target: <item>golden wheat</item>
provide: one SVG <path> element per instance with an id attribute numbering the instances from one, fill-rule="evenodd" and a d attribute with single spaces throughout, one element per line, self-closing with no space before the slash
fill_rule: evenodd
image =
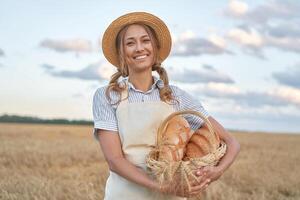
<path id="1" fill-rule="evenodd" d="M 52 125 L 10 124 L 2 123 L 0 127 L 0 199 L 11 200 L 36 200 L 98 200 L 103 199 L 105 181 L 108 174 L 108 168 L 103 157 L 98 143 L 92 138 L 92 126 Z M 233 133 L 241 143 L 241 152 L 236 161 L 219 181 L 212 183 L 204 194 L 202 199 L 215 200 L 279 199 L 300 199 L 300 174 L 298 170 L 300 163 L 300 135 L 252 133 Z"/>

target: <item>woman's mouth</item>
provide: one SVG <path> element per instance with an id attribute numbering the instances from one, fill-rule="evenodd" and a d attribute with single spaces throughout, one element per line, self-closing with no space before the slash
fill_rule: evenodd
<path id="1" fill-rule="evenodd" d="M 134 57 L 135 60 L 141 60 L 147 57 L 149 55 L 142 55 Z"/>

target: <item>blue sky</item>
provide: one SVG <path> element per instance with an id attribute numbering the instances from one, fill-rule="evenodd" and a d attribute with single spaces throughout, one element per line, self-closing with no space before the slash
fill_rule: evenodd
<path id="1" fill-rule="evenodd" d="M 253 131 L 300 132 L 300 5 L 299 1 L 260 0 L 256 1 L 154 1 L 33 1 L 1 0 L 0 13 L 0 113 L 27 115 L 47 118 L 92 119 L 91 107 L 93 94 L 97 88 L 106 84 L 114 69 L 104 58 L 100 46 L 102 35 L 109 23 L 120 15 L 133 11 L 145 11 L 155 14 L 165 21 L 172 35 L 173 43 L 171 55 L 163 64 L 167 70 L 172 83 L 186 90 L 201 102 L 208 112 L 223 124 L 226 128 Z"/>

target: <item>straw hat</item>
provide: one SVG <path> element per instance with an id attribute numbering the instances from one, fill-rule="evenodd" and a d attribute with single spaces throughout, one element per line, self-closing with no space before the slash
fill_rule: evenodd
<path id="1" fill-rule="evenodd" d="M 151 27 L 155 31 L 160 47 L 158 50 L 158 55 L 161 61 L 165 60 L 169 54 L 171 49 L 171 36 L 169 31 L 166 25 L 162 20 L 155 16 L 149 13 L 143 12 L 133 12 L 121 16 L 115 20 L 109 25 L 104 34 L 102 40 L 102 47 L 103 53 L 107 60 L 112 64 L 117 67 L 119 67 L 119 62 L 116 44 L 117 35 L 122 28 L 127 25 L 137 23 L 143 23 Z"/>

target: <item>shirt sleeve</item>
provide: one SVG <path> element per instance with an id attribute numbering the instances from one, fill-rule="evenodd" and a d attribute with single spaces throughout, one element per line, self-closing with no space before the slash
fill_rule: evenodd
<path id="1" fill-rule="evenodd" d="M 106 87 L 102 87 L 97 90 L 94 95 L 93 100 L 93 104 L 92 108 L 93 112 L 94 128 L 94 136 L 97 140 L 99 138 L 96 135 L 97 129 L 101 129 L 113 131 L 118 131 L 118 128 L 116 114 L 116 110 L 108 101 L 105 95 L 105 93 Z"/>
<path id="2" fill-rule="evenodd" d="M 209 117 L 209 113 L 205 110 L 201 103 L 191 95 L 185 91 L 181 89 L 177 88 L 178 90 L 178 94 L 180 102 L 180 109 L 181 111 L 190 110 L 196 111 L 202 114 L 205 118 Z M 190 125 L 193 130 L 196 130 L 201 127 L 204 121 L 199 117 L 194 115 L 188 115 L 184 118 L 186 118 Z"/>

